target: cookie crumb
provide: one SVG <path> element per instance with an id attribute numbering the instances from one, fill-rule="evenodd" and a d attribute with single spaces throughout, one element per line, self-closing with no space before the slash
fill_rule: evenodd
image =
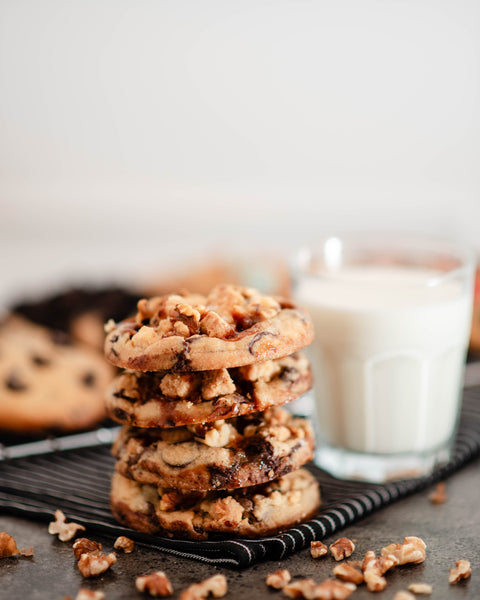
<path id="1" fill-rule="evenodd" d="M 286 569 L 280 569 L 275 572 L 268 575 L 266 579 L 266 585 L 273 588 L 278 589 L 283 589 L 291 580 L 291 576 L 290 572 Z"/>
<path id="2" fill-rule="evenodd" d="M 462 579 L 468 579 L 471 575 L 471 565 L 469 561 L 463 559 L 456 562 L 456 567 L 449 570 L 449 584 L 456 584 Z"/>
<path id="3" fill-rule="evenodd" d="M 216 598 L 224 597 L 228 590 L 227 581 L 224 575 L 219 574 L 211 577 L 197 584 L 191 585 L 180 594 L 179 600 L 202 600 L 207 598 L 211 595 Z"/>
<path id="4" fill-rule="evenodd" d="M 160 596 L 164 597 L 169 596 L 173 593 L 173 588 L 171 583 L 166 574 L 162 571 L 158 571 L 153 573 L 137 577 L 135 581 L 136 589 L 141 592 L 145 592 L 155 597 Z"/>
<path id="5" fill-rule="evenodd" d="M 50 522 L 48 528 L 48 532 L 53 535 L 58 534 L 58 538 L 62 541 L 69 541 L 75 537 L 78 531 L 85 531 L 85 526 L 73 522 L 69 523 L 66 523 L 66 518 L 62 511 L 58 510 L 54 512 L 55 522 Z"/>
<path id="6" fill-rule="evenodd" d="M 130 553 L 134 550 L 134 544 L 133 540 L 125 536 L 120 536 L 115 540 L 114 544 L 114 548 L 117 549 L 123 549 L 123 550 L 125 554 Z"/>
<path id="7" fill-rule="evenodd" d="M 428 497 L 430 501 L 434 504 L 441 504 L 446 501 L 448 497 L 446 493 L 446 485 L 443 481 L 438 483 L 434 491 L 431 492 Z"/>

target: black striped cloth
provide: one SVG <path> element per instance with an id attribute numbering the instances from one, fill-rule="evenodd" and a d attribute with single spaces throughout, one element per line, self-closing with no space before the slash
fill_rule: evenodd
<path id="1" fill-rule="evenodd" d="M 228 540 L 201 542 L 175 540 L 140 533 L 121 526 L 113 520 L 109 510 L 109 498 L 110 477 L 114 462 L 109 451 L 112 434 L 103 430 L 97 432 L 96 441 L 86 442 L 82 435 L 59 439 L 54 444 L 54 448 L 41 446 L 42 442 L 29 445 L 4 448 L 0 463 L 0 512 L 26 516 L 47 521 L 51 520 L 55 509 L 61 509 L 68 518 L 84 525 L 89 530 L 114 536 L 127 535 L 138 543 L 158 550 L 208 563 L 234 567 L 246 567 L 265 559 L 276 560 L 309 546 L 311 541 L 323 539 L 379 509 L 447 477 L 480 454 L 480 385 L 465 390 L 460 424 L 451 460 L 428 477 L 398 481 L 381 485 L 339 481 L 314 466 L 308 467 L 318 478 L 322 491 L 323 503 L 321 511 L 317 517 L 281 534 L 258 540 Z"/>

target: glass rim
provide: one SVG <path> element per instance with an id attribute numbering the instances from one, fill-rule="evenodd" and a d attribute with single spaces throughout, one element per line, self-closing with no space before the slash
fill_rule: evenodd
<path id="1" fill-rule="evenodd" d="M 395 262 L 390 258 L 390 262 L 370 262 L 371 265 L 386 266 L 394 265 L 411 267 L 415 264 L 406 260 L 413 259 L 416 252 L 421 252 L 432 259 L 436 257 L 454 260 L 457 264 L 449 266 L 445 263 L 444 268 L 436 267 L 438 275 L 424 280 L 423 284 L 429 286 L 435 286 L 460 276 L 468 277 L 474 273 L 476 265 L 475 253 L 472 247 L 464 243 L 451 238 L 423 234 L 394 232 L 364 231 L 345 231 L 323 235 L 319 238 L 300 245 L 291 256 L 290 265 L 291 271 L 294 277 L 303 276 L 315 278 L 333 276 L 341 271 L 343 264 L 344 258 L 341 254 L 344 247 L 351 249 L 358 245 L 364 253 L 389 249 L 392 252 L 402 253 L 405 261 Z M 311 269 L 312 263 L 315 259 L 322 263 L 323 270 L 317 272 Z M 426 266 L 427 259 L 420 260 L 417 254 L 417 267 Z"/>

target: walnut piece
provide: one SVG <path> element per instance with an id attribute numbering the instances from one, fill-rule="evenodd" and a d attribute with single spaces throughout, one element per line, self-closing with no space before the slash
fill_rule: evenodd
<path id="1" fill-rule="evenodd" d="M 422 583 L 413 583 L 408 586 L 409 591 L 415 594 L 431 594 L 432 592 L 432 587 L 430 584 Z"/>
<path id="2" fill-rule="evenodd" d="M 116 553 L 110 553 L 106 555 L 99 552 L 83 553 L 79 558 L 77 565 L 82 575 L 87 578 L 97 576 L 108 570 L 112 565 L 116 563 Z"/>
<path id="3" fill-rule="evenodd" d="M 339 561 L 350 556 L 353 552 L 355 548 L 353 541 L 345 537 L 342 537 L 330 545 L 329 549 L 332 555 L 336 561 Z"/>
<path id="4" fill-rule="evenodd" d="M 334 575 L 343 581 L 349 582 L 358 585 L 362 583 L 364 579 L 362 572 L 349 563 L 342 563 L 335 566 L 333 570 Z"/>
<path id="5" fill-rule="evenodd" d="M 134 550 L 134 544 L 133 540 L 125 536 L 120 536 L 115 540 L 114 544 L 114 548 L 117 549 L 123 549 L 123 550 L 125 554 L 130 553 Z"/>
<path id="6" fill-rule="evenodd" d="M 197 584 L 192 585 L 180 593 L 179 600 L 201 600 L 206 598 L 211 594 L 213 597 L 218 598 L 223 597 L 228 591 L 227 581 L 224 575 L 219 574 L 211 577 Z"/>
<path id="7" fill-rule="evenodd" d="M 20 551 L 17 547 L 15 540 L 12 536 L 5 532 L 0 532 L 0 558 L 10 557 L 15 555 L 20 554 Z"/>
<path id="8" fill-rule="evenodd" d="M 471 563 L 467 560 L 462 559 L 456 562 L 456 567 L 449 570 L 449 583 L 454 584 L 458 583 L 462 579 L 468 579 L 471 575 Z"/>
<path id="9" fill-rule="evenodd" d="M 383 548 L 381 552 L 381 556 L 392 555 L 398 559 L 398 564 L 402 565 L 410 563 L 415 564 L 419 564 L 425 560 L 426 551 L 425 553 L 426 545 L 421 538 L 413 536 L 405 537 L 403 544 L 391 544 Z"/>
<path id="10" fill-rule="evenodd" d="M 303 579 L 289 584 L 283 588 L 283 592 L 290 598 L 303 598 L 307 600 L 344 600 L 350 596 L 356 589 L 355 585 L 351 583 L 345 583 L 332 579 L 327 579 L 317 585 L 313 579 Z"/>
<path id="11" fill-rule="evenodd" d="M 266 579 L 266 585 L 273 588 L 277 589 L 281 589 L 285 587 L 291 580 L 291 576 L 290 572 L 286 569 L 280 569 L 275 572 L 268 575 Z"/>
<path id="12" fill-rule="evenodd" d="M 66 518 L 62 511 L 56 510 L 54 514 L 55 521 L 49 523 L 48 530 L 50 534 L 54 535 L 58 534 L 58 538 L 62 541 L 68 541 L 74 538 L 78 531 L 85 531 L 85 527 L 79 524 L 73 522 L 69 523 L 66 523 Z"/>
<path id="13" fill-rule="evenodd" d="M 436 487 L 434 491 L 429 494 L 429 500 L 434 504 L 440 504 L 446 501 L 448 497 L 446 493 L 446 486 L 445 482 L 439 482 Z"/>
<path id="14" fill-rule="evenodd" d="M 394 566 L 398 565 L 399 561 L 397 557 L 393 555 L 386 555 L 376 558 L 374 551 L 367 551 L 361 565 L 365 582 L 368 590 L 372 592 L 382 591 L 386 586 L 386 580 L 383 576 L 383 574 Z"/>
<path id="15" fill-rule="evenodd" d="M 76 600 L 104 600 L 105 596 L 104 592 L 99 590 L 91 590 L 84 588 L 80 588 L 75 599 Z"/>
<path id="16" fill-rule="evenodd" d="M 146 592 L 155 597 L 160 596 L 164 597 L 173 594 L 173 588 L 171 583 L 166 574 L 162 571 L 158 571 L 153 573 L 137 577 L 135 581 L 135 585 L 138 591 L 142 592 Z"/>
<path id="17" fill-rule="evenodd" d="M 319 541 L 312 541 L 310 545 L 310 553 L 313 559 L 314 558 L 319 558 L 325 556 L 328 552 L 328 548 L 323 542 Z"/>
<path id="18" fill-rule="evenodd" d="M 78 538 L 74 543 L 72 547 L 74 552 L 75 557 L 78 561 L 82 554 L 91 553 L 97 553 L 101 552 L 102 548 L 101 543 L 90 540 L 86 538 Z"/>
<path id="19" fill-rule="evenodd" d="M 160 389 L 163 395 L 169 398 L 186 398 L 194 392 L 195 388 L 195 382 L 194 375 L 187 373 L 167 373 L 162 379 L 160 383 Z"/>

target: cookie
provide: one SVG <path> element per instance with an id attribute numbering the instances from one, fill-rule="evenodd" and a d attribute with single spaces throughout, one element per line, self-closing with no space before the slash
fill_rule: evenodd
<path id="1" fill-rule="evenodd" d="M 113 455 L 118 459 L 115 467 L 118 472 L 139 482 L 185 490 L 204 491 L 222 489 L 232 489 L 259 484 L 272 480 L 300 467 L 312 458 L 314 442 L 311 425 L 306 419 L 293 416 L 281 407 L 273 407 L 264 412 L 214 422 L 167 429 L 137 429 L 124 427 L 113 446 Z"/>
<path id="2" fill-rule="evenodd" d="M 114 517 L 122 524 L 145 533 L 201 540 L 219 536 L 257 538 L 275 534 L 315 515 L 320 505 L 320 491 L 316 479 L 305 469 L 300 469 L 269 483 L 228 492 L 215 491 L 202 494 L 198 493 L 183 495 L 176 490 L 165 490 L 152 485 L 142 485 L 117 473 L 113 476 L 111 492 L 111 506 Z"/>
<path id="3" fill-rule="evenodd" d="M 113 374 L 113 369 L 97 351 L 73 343 L 65 336 L 38 326 L 19 317 L 10 317 L 0 327 L 0 429 L 21 433 L 37 433 L 45 431 L 65 432 L 90 428 L 105 418 L 104 395 Z"/>
<path id="4" fill-rule="evenodd" d="M 116 377 L 109 389 L 106 398 L 107 411 L 112 418 L 120 423 L 142 428 L 159 427 L 171 427 L 226 419 L 264 410 L 272 406 L 285 404 L 297 398 L 311 388 L 312 380 L 309 362 L 304 355 L 298 353 L 291 356 L 237 368 L 185 373 L 124 371 Z"/>
<path id="5" fill-rule="evenodd" d="M 106 328 L 105 352 L 108 359 L 116 366 L 141 371 L 201 371 L 236 367 L 278 358 L 291 354 L 310 344 L 314 335 L 312 322 L 306 312 L 289 301 L 261 295 L 253 289 L 223 284 L 215 287 L 208 296 L 198 295 L 171 295 L 139 300 L 137 316 L 117 323 L 110 321 Z"/>
<path id="6" fill-rule="evenodd" d="M 131 290 L 116 286 L 96 288 L 85 288 L 77 287 L 65 289 L 36 300 L 26 300 L 18 303 L 12 307 L 12 312 L 20 315 L 37 324 L 69 334 L 76 340 L 90 345 L 102 351 L 105 337 L 103 328 L 107 318 L 122 319 L 135 314 L 138 295 Z"/>

